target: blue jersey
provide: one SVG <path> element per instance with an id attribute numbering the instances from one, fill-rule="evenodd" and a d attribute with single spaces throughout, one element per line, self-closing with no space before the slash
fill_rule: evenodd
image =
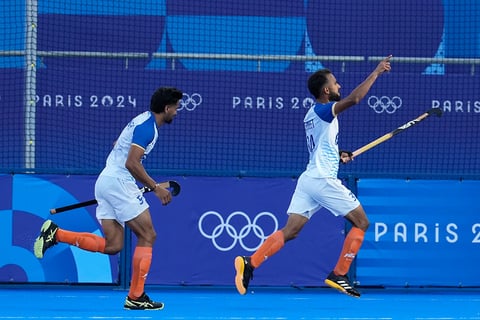
<path id="1" fill-rule="evenodd" d="M 339 129 L 338 120 L 333 110 L 334 102 L 330 102 L 325 104 L 318 103 L 308 111 L 304 119 L 304 123 L 308 150 L 309 152 L 309 161 L 305 170 L 305 174 L 311 177 L 318 178 L 337 178 L 340 158 L 338 148 L 338 135 Z"/>
<path id="2" fill-rule="evenodd" d="M 154 116 L 151 111 L 146 111 L 133 118 L 122 131 L 115 144 L 106 161 L 106 165 L 101 174 L 104 175 L 120 178 L 133 179 L 133 177 L 125 166 L 125 165 L 131 145 L 135 145 L 144 149 L 143 161 L 153 148 L 158 138 L 158 132 Z"/>

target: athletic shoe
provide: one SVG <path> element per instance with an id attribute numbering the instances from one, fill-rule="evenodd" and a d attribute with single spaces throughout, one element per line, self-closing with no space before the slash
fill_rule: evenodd
<path id="1" fill-rule="evenodd" d="M 56 235 L 57 229 L 58 231 L 58 226 L 51 221 L 52 220 L 48 220 L 44 222 L 41 228 L 40 235 L 36 239 L 34 245 L 34 253 L 37 258 L 41 259 L 47 249 L 57 244 Z"/>
<path id="2" fill-rule="evenodd" d="M 236 271 L 235 282 L 236 287 L 239 293 L 243 295 L 247 293 L 249 282 L 253 278 L 253 274 L 254 268 L 251 264 L 251 258 L 244 256 L 236 256 L 234 263 Z"/>
<path id="3" fill-rule="evenodd" d="M 343 276 L 339 276 L 335 275 L 333 271 L 332 271 L 325 280 L 325 283 L 329 286 L 340 291 L 341 292 L 354 297 L 359 298 L 361 294 L 351 285 L 347 275 Z"/>
<path id="4" fill-rule="evenodd" d="M 150 299 L 144 292 L 139 298 L 134 300 L 127 296 L 126 301 L 125 299 L 124 309 L 129 310 L 161 310 L 164 308 L 164 304 L 161 302 L 155 302 Z"/>

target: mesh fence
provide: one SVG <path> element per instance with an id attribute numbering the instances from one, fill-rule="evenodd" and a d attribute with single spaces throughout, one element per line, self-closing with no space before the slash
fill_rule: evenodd
<path id="1" fill-rule="evenodd" d="M 344 97 L 371 72 L 381 58 L 393 53 L 392 71 L 380 78 L 362 102 L 340 116 L 340 148 L 354 150 L 413 119 L 432 107 L 442 108 L 444 117 L 428 119 L 358 157 L 352 164 L 341 168 L 341 175 L 376 176 L 480 178 L 480 137 L 478 126 L 480 119 L 480 3 L 466 0 L 384 1 L 283 0 L 251 1 L 133 0 L 123 1 L 88 0 L 3 0 L 0 4 L 0 105 L 3 120 L 0 129 L 0 172 L 75 173 L 99 173 L 114 140 L 131 117 L 148 109 L 151 93 L 160 86 L 176 86 L 185 93 L 175 122 L 161 128 L 159 142 L 144 164 L 152 172 L 190 175 L 253 176 L 297 176 L 307 164 L 307 153 L 302 118 L 314 102 L 306 87 L 307 76 L 321 68 L 331 69 L 342 87 L 341 92 Z"/>

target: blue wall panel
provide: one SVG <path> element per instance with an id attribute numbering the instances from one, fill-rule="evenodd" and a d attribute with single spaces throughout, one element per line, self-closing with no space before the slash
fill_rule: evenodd
<path id="1" fill-rule="evenodd" d="M 370 219 L 371 227 L 367 233 L 361 252 L 357 258 L 357 279 L 361 285 L 408 286 L 480 286 L 480 280 L 475 275 L 479 272 L 477 267 L 480 262 L 480 220 L 478 216 L 480 206 L 477 200 L 480 189 L 480 183 L 476 181 L 442 181 L 375 179 L 361 179 L 358 184 L 358 195 Z"/>

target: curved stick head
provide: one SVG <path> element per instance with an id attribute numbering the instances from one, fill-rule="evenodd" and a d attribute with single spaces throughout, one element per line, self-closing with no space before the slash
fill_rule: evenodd
<path id="1" fill-rule="evenodd" d="M 179 184 L 175 181 L 169 181 L 169 187 L 173 189 L 172 190 L 171 192 L 173 196 L 177 196 L 180 192 L 181 188 Z"/>
<path id="2" fill-rule="evenodd" d="M 434 115 L 438 117 L 441 117 L 443 113 L 442 109 L 438 108 L 432 108 L 426 112 L 430 115 Z"/>

